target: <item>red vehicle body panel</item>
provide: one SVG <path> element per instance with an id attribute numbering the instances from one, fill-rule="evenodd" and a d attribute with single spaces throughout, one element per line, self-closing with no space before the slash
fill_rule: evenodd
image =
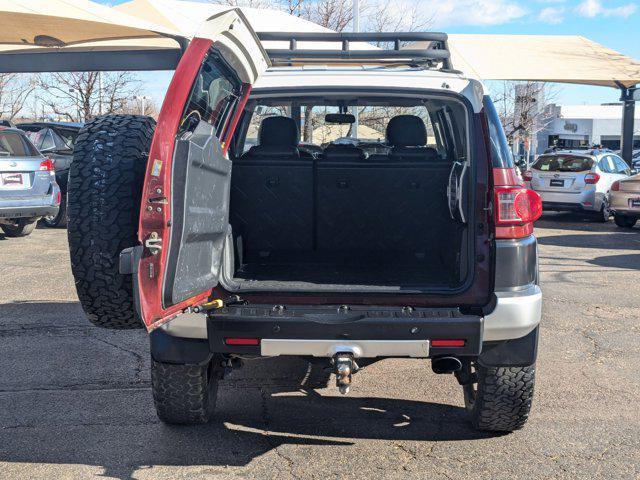
<path id="1" fill-rule="evenodd" d="M 162 106 L 150 151 L 142 197 L 138 238 L 142 245 L 152 232 L 156 232 L 166 246 L 169 239 L 171 215 L 171 168 L 174 151 L 176 133 L 194 80 L 205 56 L 213 44 L 212 40 L 195 38 L 190 44 L 177 67 Z M 172 316 L 179 313 L 188 306 L 206 300 L 208 293 L 173 306 L 166 310 L 162 309 L 162 292 L 167 249 L 163 248 L 158 254 L 152 255 L 146 248 L 139 264 L 138 277 L 140 308 L 146 326 L 150 330 L 165 322 Z"/>

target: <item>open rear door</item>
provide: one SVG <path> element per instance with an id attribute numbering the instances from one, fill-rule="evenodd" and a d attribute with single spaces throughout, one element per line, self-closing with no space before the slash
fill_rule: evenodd
<path id="1" fill-rule="evenodd" d="M 177 68 L 163 104 L 149 155 L 141 207 L 139 238 L 144 250 L 138 266 L 137 281 L 141 314 L 146 327 L 151 330 L 177 316 L 190 306 L 205 302 L 218 282 L 225 238 L 229 229 L 228 216 L 231 163 L 227 155 L 227 147 L 253 84 L 268 65 L 268 58 L 240 10 L 232 9 L 209 19 L 189 45 Z"/>

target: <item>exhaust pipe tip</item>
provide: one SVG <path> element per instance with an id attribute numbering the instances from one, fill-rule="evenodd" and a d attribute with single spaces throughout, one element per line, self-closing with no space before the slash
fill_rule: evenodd
<path id="1" fill-rule="evenodd" d="M 432 369 L 434 373 L 439 374 L 448 374 L 456 372 L 461 370 L 462 366 L 461 362 L 458 358 L 454 357 L 439 357 L 432 360 Z"/>

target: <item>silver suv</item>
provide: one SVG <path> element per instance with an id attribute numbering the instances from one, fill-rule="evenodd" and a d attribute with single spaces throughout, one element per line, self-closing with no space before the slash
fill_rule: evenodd
<path id="1" fill-rule="evenodd" d="M 615 181 L 623 179 L 630 175 L 631 169 L 622 158 L 610 151 L 606 150 L 572 151 L 567 150 L 541 155 L 528 171 L 523 172 L 523 178 L 527 184 L 541 196 L 543 204 L 543 210 L 554 211 L 571 211 L 586 212 L 594 214 L 598 220 L 605 222 L 610 219 L 610 211 L 606 199 L 611 186 Z"/>
<path id="2" fill-rule="evenodd" d="M 53 161 L 39 153 L 35 147 L 22 131 L 14 128 L 0 129 L 0 227 L 6 236 L 13 237 L 19 237 L 29 235 L 33 230 L 38 220 L 44 216 L 58 214 L 61 197 L 59 186 L 56 182 Z"/>

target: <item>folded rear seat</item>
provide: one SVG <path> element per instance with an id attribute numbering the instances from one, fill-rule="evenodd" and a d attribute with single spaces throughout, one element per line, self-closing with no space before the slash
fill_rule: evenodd
<path id="1" fill-rule="evenodd" d="M 387 127 L 387 140 L 392 147 L 389 155 L 372 155 L 365 161 L 333 161 L 318 162 L 316 176 L 317 248 L 324 251 L 385 252 L 409 256 L 422 256 L 439 241 L 435 238 L 443 233 L 432 226 L 442 224 L 443 215 L 448 215 L 446 189 L 450 163 L 441 159 L 435 149 L 425 146 L 427 142 L 426 126 L 419 117 L 407 115 L 392 118 Z"/>
<path id="2" fill-rule="evenodd" d="M 245 261 L 252 261 L 270 256 L 274 252 L 307 251 L 313 249 L 313 161 L 311 157 L 301 155 L 297 147 L 299 136 L 295 121 L 291 118 L 274 116 L 263 119 L 258 136 L 259 143 L 234 162 L 231 185 L 231 209 L 230 220 L 234 233 L 242 238 L 242 248 Z"/>

